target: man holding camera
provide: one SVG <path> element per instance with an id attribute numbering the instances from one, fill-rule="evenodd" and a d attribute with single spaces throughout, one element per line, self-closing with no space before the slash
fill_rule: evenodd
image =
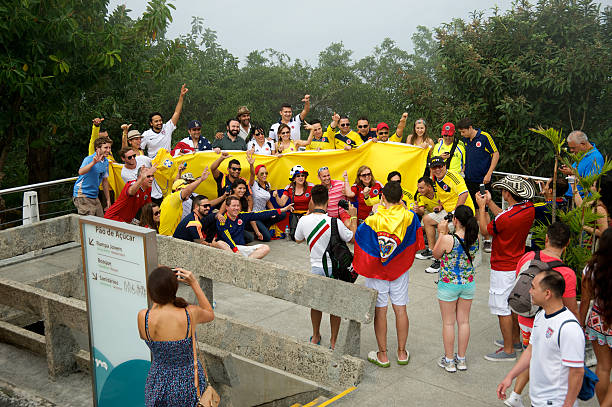
<path id="1" fill-rule="evenodd" d="M 439 202 L 439 206 L 434 208 L 434 212 L 430 212 L 423 217 L 423 223 L 428 242 L 432 246 L 436 241 L 436 231 L 438 223 L 450 215 L 452 221 L 452 213 L 458 205 L 465 205 L 469 207 L 474 211 L 474 205 L 464 180 L 460 175 L 446 168 L 446 162 L 441 156 L 431 158 L 429 165 L 434 184 L 434 190 Z M 440 260 L 434 260 L 431 266 L 424 270 L 428 273 L 438 273 L 440 268 Z M 416 255 L 417 259 L 428 259 L 432 257 L 431 249 L 428 249 Z"/>

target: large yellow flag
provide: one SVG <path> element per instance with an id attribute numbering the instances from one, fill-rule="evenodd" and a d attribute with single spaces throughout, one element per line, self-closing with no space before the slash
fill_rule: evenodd
<path id="1" fill-rule="evenodd" d="M 289 182 L 289 171 L 295 165 L 301 165 L 309 172 L 308 181 L 318 185 L 317 169 L 328 166 L 333 179 L 342 179 L 343 171 L 347 170 L 350 183 L 354 182 L 357 170 L 362 165 L 369 165 L 376 179 L 385 185 L 388 172 L 396 170 L 402 174 L 402 186 L 413 193 L 416 189 L 417 181 L 424 173 L 427 161 L 428 149 L 399 143 L 378 143 L 368 142 L 353 150 L 332 150 L 310 151 L 287 153 L 280 157 L 261 155 L 255 155 L 255 166 L 264 164 L 269 171 L 268 179 L 273 189 L 284 188 Z M 154 177 L 165 195 L 171 192 L 170 188 L 181 163 L 188 163 L 185 172 L 191 172 L 195 178 L 200 176 L 205 167 L 210 167 L 211 163 L 219 157 L 214 151 L 199 152 L 178 157 L 172 157 L 165 149 L 160 149 L 152 162 L 158 166 Z M 232 159 L 240 160 L 242 169 L 240 176 L 248 180 L 250 175 L 249 165 L 244 151 L 230 151 L 231 157 L 222 162 L 219 170 L 226 174 L 228 162 Z M 115 173 L 108 178 L 117 197 L 124 184 L 120 176 L 122 164 L 111 163 L 110 171 Z M 216 184 L 211 174 L 195 191 L 213 198 L 217 196 Z"/>

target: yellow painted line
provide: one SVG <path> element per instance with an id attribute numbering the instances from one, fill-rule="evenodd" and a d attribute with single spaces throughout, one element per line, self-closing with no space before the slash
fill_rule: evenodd
<path id="1" fill-rule="evenodd" d="M 351 392 L 357 389 L 354 385 L 353 387 L 349 388 L 336 396 L 326 401 L 318 406 L 319 407 L 323 407 L 327 406 L 350 393 Z"/>
<path id="2" fill-rule="evenodd" d="M 306 404 L 301 407 L 311 407 L 315 405 L 318 401 L 318 396 L 316 399 L 312 401 L 307 404 Z"/>
<path id="3" fill-rule="evenodd" d="M 289 407 L 302 407 L 301 404 L 297 403 L 291 406 Z"/>

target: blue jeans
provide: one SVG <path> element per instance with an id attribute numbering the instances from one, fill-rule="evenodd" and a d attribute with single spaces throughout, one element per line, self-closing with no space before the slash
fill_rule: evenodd
<path id="1" fill-rule="evenodd" d="M 269 229 L 272 225 L 284 219 L 287 213 L 281 213 L 283 214 L 272 216 L 274 217 L 264 220 L 257 220 L 256 223 L 257 227 L 263 238 L 262 242 L 269 242 L 271 239 L 271 235 Z M 253 230 L 250 224 L 246 227 L 250 230 Z"/>

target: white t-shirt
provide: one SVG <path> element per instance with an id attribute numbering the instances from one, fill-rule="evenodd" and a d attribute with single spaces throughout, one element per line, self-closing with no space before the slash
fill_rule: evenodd
<path id="1" fill-rule="evenodd" d="M 255 181 L 251 189 L 252 190 L 253 208 L 252 207 L 253 212 L 263 211 L 266 210 L 266 206 L 268 201 L 269 201 L 271 196 L 269 191 L 261 187 L 257 181 Z"/>
<path id="2" fill-rule="evenodd" d="M 322 257 L 329 243 L 331 235 L 331 218 L 327 214 L 317 213 L 313 213 L 303 216 L 299 221 L 295 233 L 295 237 L 296 241 L 305 239 L 310 249 L 310 253 L 311 267 L 323 268 Z M 350 241 L 353 236 L 352 231 L 345 226 L 342 221 L 338 220 L 337 222 L 340 238 L 346 242 Z M 332 266 L 331 261 L 328 256 L 328 267 Z"/>
<path id="3" fill-rule="evenodd" d="M 133 169 L 129 169 L 124 165 L 121 171 L 121 177 L 126 184 L 129 181 L 137 179 L 137 173 L 139 168 L 143 166 L 148 168 L 152 166 L 152 161 L 149 157 L 142 155 L 136 155 L 136 167 Z M 155 179 L 153 179 L 151 197 L 156 199 L 160 199 L 163 195 L 161 189 Z"/>
<path id="4" fill-rule="evenodd" d="M 252 124 L 250 122 L 249 125 L 248 129 L 245 130 L 242 126 L 242 124 L 240 124 L 240 130 L 238 136 L 240 136 L 244 141 L 247 138 L 252 128 Z"/>
<path id="5" fill-rule="evenodd" d="M 255 155 L 256 154 L 267 155 L 272 155 L 275 150 L 275 142 L 273 141 L 266 140 L 264 143 L 263 147 L 261 146 L 253 139 L 247 143 L 247 150 L 254 150 Z"/>
<path id="6" fill-rule="evenodd" d="M 289 121 L 288 125 L 291 129 L 291 140 L 300 140 L 301 136 L 300 129 L 302 121 L 299 113 Z M 281 121 L 276 123 L 272 124 L 269 132 L 269 138 L 275 141 L 278 141 L 278 137 L 277 132 L 279 125 L 280 127 Z"/>
<path id="7" fill-rule="evenodd" d="M 544 310 L 539 311 L 535 316 L 533 330 L 529 341 L 532 346 L 532 354 L 530 364 L 530 398 L 532 406 L 536 407 L 553 406 L 562 406 L 568 390 L 568 383 L 569 367 L 579 368 L 584 366 L 584 355 L 585 343 L 584 334 L 580 325 L 572 312 L 563 306 L 563 309 L 551 315 L 546 316 Z M 569 320 L 576 321 L 566 323 L 559 332 L 562 323 Z M 577 400 L 573 406 L 578 406 Z"/>
<path id="8" fill-rule="evenodd" d="M 165 148 L 169 153 L 171 150 L 171 136 L 176 127 L 172 121 L 170 120 L 164 124 L 161 131 L 157 133 L 150 129 L 142 133 L 141 149 L 147 149 L 147 153 L 150 158 L 154 158 L 160 148 Z"/>

